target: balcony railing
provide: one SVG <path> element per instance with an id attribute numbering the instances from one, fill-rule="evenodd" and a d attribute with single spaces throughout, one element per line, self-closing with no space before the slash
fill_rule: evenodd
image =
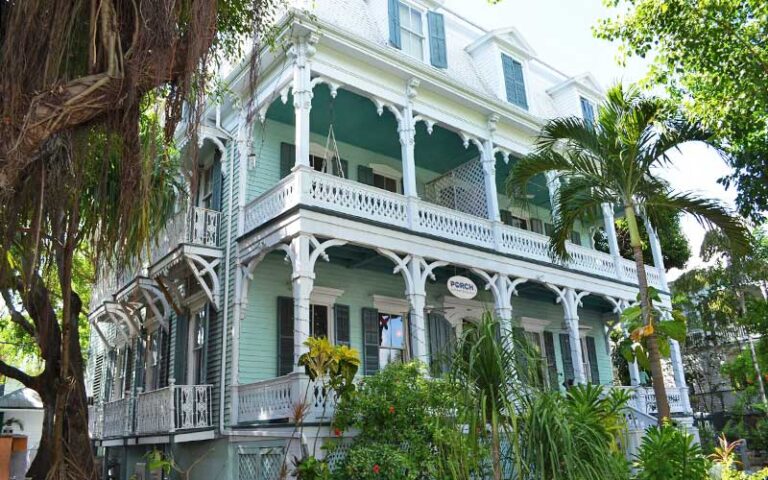
<path id="1" fill-rule="evenodd" d="M 149 392 L 139 394 L 136 399 L 136 424 L 135 433 L 139 435 L 174 432 L 180 430 L 207 428 L 211 426 L 211 385 L 175 385 Z"/>
<path id="2" fill-rule="evenodd" d="M 92 439 L 124 437 L 135 435 L 168 434 L 179 431 L 212 428 L 211 385 L 174 385 L 149 392 L 139 394 L 134 398 L 130 397 L 106 403 L 102 406 L 90 406 L 88 410 L 89 418 L 89 431 Z"/>
<path id="3" fill-rule="evenodd" d="M 298 205 L 317 207 L 449 240 L 456 241 L 533 260 L 552 263 L 549 251 L 549 238 L 543 235 L 488 220 L 417 199 L 410 198 L 353 181 L 311 170 L 298 170 L 280 181 L 277 185 L 249 203 L 244 212 L 246 231 L 253 229 Z M 568 243 L 567 248 L 572 257 L 564 266 L 583 272 L 633 283 L 637 281 L 636 263 L 622 258 L 618 266 L 611 255 Z M 654 267 L 646 266 L 649 283 L 658 288 L 662 287 L 659 272 Z"/>
<path id="4" fill-rule="evenodd" d="M 103 409 L 102 405 L 90 405 L 88 408 L 88 428 L 90 439 L 101 439 L 103 436 L 103 428 L 104 424 Z"/>
<path id="5" fill-rule="evenodd" d="M 335 400 L 332 396 L 328 397 L 326 389 L 319 384 L 310 381 L 306 375 L 299 373 L 292 373 L 281 377 L 245 385 L 237 386 L 237 423 L 252 423 L 282 421 L 294 422 L 298 405 L 304 405 L 303 414 L 303 421 L 308 423 L 319 422 L 330 419 L 335 405 Z"/>
<path id="6" fill-rule="evenodd" d="M 630 392 L 631 397 L 630 406 L 643 413 L 650 415 L 655 415 L 658 410 L 655 393 L 652 387 L 615 387 L 626 389 Z M 688 388 L 666 387 L 666 391 L 671 413 L 678 413 L 687 414 L 683 397 Z"/>
<path id="7" fill-rule="evenodd" d="M 133 415 L 133 399 L 129 397 L 114 401 L 103 404 L 103 419 L 102 438 L 109 438 L 120 437 L 130 435 L 132 431 Z"/>

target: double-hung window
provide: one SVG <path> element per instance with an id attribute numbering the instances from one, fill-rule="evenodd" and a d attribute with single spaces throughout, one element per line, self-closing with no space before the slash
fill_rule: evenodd
<path id="1" fill-rule="evenodd" d="M 422 16 L 421 11 L 402 2 L 399 2 L 398 9 L 399 9 L 400 31 L 401 47 L 404 52 L 411 56 L 420 60 L 424 60 L 424 45 L 425 37 L 423 29 Z"/>
<path id="2" fill-rule="evenodd" d="M 380 360 L 379 367 L 383 368 L 388 364 L 393 362 L 402 361 L 403 357 L 404 343 L 404 319 L 403 315 L 397 314 L 380 313 L 378 314 L 379 326 L 379 355 Z"/>

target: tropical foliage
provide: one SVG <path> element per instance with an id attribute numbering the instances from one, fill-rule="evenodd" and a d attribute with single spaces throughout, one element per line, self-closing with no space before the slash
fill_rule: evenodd
<path id="1" fill-rule="evenodd" d="M 711 135 L 695 123 L 690 123 L 668 102 L 644 95 L 639 90 L 618 85 L 609 89 L 606 101 L 600 106 L 595 124 L 578 117 L 553 119 L 546 124 L 536 142 L 535 152 L 517 162 L 511 169 L 507 186 L 510 195 L 526 200 L 529 183 L 535 176 L 547 173 L 555 175 L 560 185 L 553 208 L 557 213 L 551 239 L 551 249 L 554 255 L 565 259 L 569 257 L 566 245 L 577 222 L 593 224 L 600 218 L 603 204 L 613 205 L 622 210 L 628 226 L 637 272 L 643 323 L 648 327 L 646 342 L 654 389 L 659 403 L 660 420 L 669 417 L 669 407 L 664 386 L 658 340 L 655 331 L 639 227 L 638 213 L 642 213 L 652 226 L 660 224 L 659 218 L 685 211 L 707 226 L 715 226 L 724 231 L 734 249 L 743 253 L 748 243 L 748 234 L 741 221 L 716 201 L 688 192 L 675 192 L 667 182 L 655 175 L 655 168 L 669 164 L 669 153 L 689 141 L 707 142 Z"/>
<path id="2" fill-rule="evenodd" d="M 699 119 L 718 136 L 719 142 L 728 153 L 728 160 L 734 172 L 721 181 L 727 185 L 735 185 L 738 189 L 737 201 L 743 214 L 759 222 L 768 210 L 768 91 L 765 78 L 768 73 L 768 43 L 765 33 L 768 28 L 768 16 L 764 0 L 608 0 L 606 4 L 618 10 L 618 15 L 602 21 L 596 29 L 598 37 L 620 41 L 623 58 L 637 56 L 653 59 L 647 80 L 650 86 L 664 86 L 674 102 L 683 106 L 690 117 Z"/>
<path id="3" fill-rule="evenodd" d="M 693 436 L 681 429 L 668 423 L 661 426 L 653 426 L 646 430 L 644 438 L 637 455 L 634 465 L 638 472 L 635 477 L 636 480 L 708 480 L 710 465 Z"/>

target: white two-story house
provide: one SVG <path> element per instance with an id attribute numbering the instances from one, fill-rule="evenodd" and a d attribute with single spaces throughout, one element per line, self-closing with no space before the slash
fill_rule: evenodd
<path id="1" fill-rule="evenodd" d="M 308 336 L 322 336 L 357 349 L 362 357 L 361 375 L 371 375 L 393 360 L 416 359 L 426 362 L 466 325 L 490 310 L 511 327 L 523 329 L 528 339 L 539 347 L 542 373 L 554 389 L 575 383 L 615 384 L 606 329 L 637 296 L 635 262 L 619 257 L 612 207 L 604 206 L 604 223 L 579 225 L 568 246 L 572 259 L 566 263 L 553 261 L 547 250 L 557 176 L 536 179 L 526 202 L 510 200 L 504 186 L 511 165 L 528 152 L 545 120 L 558 116 L 594 117 L 603 92 L 589 73 L 570 77 L 542 61 L 515 28 L 489 31 L 448 11 L 439 0 L 318 0 L 289 9 L 279 20 L 278 49 L 260 51 L 258 88 L 251 90 L 247 63 L 227 76 L 228 95 L 218 104 L 209 104 L 200 131 L 199 189 L 153 247 L 151 256 L 131 270 L 102 273 L 91 310 L 92 333 L 88 372 L 92 436 L 109 474 L 119 479 L 143 473 L 144 453 L 154 447 L 168 452 L 182 469 L 204 455 L 192 478 L 276 479 L 285 448 L 297 448 L 291 414 L 297 402 L 309 403 L 308 425 L 322 429 L 329 419 L 322 409 L 323 391 L 312 387 L 296 363 Z M 675 415 L 686 416 L 690 411 L 678 345 L 674 344 L 669 395 Z M 653 392 L 637 386 L 637 371 L 633 369 L 635 420 L 653 422 Z M 648 267 L 649 281 L 669 299 L 659 242 L 653 234 L 654 265 Z M 451 295 L 446 282 L 459 275 L 477 286 L 478 294 L 468 299 Z M 609 254 L 594 249 L 595 230 L 604 229 L 611 247 Z"/>

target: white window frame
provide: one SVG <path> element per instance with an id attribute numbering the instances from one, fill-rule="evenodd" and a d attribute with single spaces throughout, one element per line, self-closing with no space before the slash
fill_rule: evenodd
<path id="1" fill-rule="evenodd" d="M 593 111 L 593 115 L 595 116 L 595 120 L 597 120 L 597 102 L 591 97 L 580 92 L 577 92 L 579 100 L 579 116 L 584 120 L 583 112 L 581 109 L 581 101 L 582 99 L 588 102 L 591 106 Z"/>
<path id="2" fill-rule="evenodd" d="M 187 355 L 186 383 L 189 385 L 195 385 L 196 369 L 194 351 L 195 339 L 195 335 L 197 328 L 197 316 L 206 309 L 206 296 L 202 295 L 192 301 L 189 307 L 188 327 L 187 336 Z M 209 339 L 205 338 L 204 344 Z"/>
<path id="3" fill-rule="evenodd" d="M 476 324 L 479 323 L 482 318 L 483 313 L 492 310 L 478 300 L 466 299 L 460 299 L 456 297 L 445 295 L 442 300 L 442 303 L 446 318 L 452 325 L 456 333 L 457 338 L 463 334 L 463 321 L 466 320 Z"/>
<path id="4" fill-rule="evenodd" d="M 378 312 L 378 314 L 400 315 L 403 320 L 403 327 L 404 335 L 410 335 L 407 324 L 408 318 L 410 311 L 410 304 L 407 300 L 400 298 L 377 295 L 373 295 L 373 301 L 374 307 Z M 408 338 L 404 338 L 402 352 L 404 360 L 408 351 Z M 381 364 L 381 358 L 379 355 L 379 367 L 384 368 Z M 389 347 L 382 347 L 391 350 L 393 349 Z"/>
<path id="5" fill-rule="evenodd" d="M 328 341 L 332 344 L 336 344 L 335 331 L 335 311 L 334 307 L 339 297 L 343 295 L 344 290 L 328 287 L 319 287 L 315 286 L 312 291 L 310 298 L 310 308 L 313 306 L 327 307 L 328 331 Z"/>
<path id="6" fill-rule="evenodd" d="M 144 351 L 144 386 L 143 384 L 144 391 L 155 391 L 159 386 L 159 378 L 156 378 L 159 374 L 162 351 L 161 353 L 162 346 L 159 342 L 160 326 L 157 322 L 151 323 L 148 320 L 147 332 Z M 155 354 L 154 359 L 152 358 L 153 350 Z M 151 364 L 152 360 L 156 363 Z"/>
<path id="7" fill-rule="evenodd" d="M 582 359 L 582 363 L 585 373 L 585 377 L 588 382 L 592 382 L 591 375 L 591 366 L 588 354 L 586 341 L 586 337 L 591 330 L 592 330 L 592 326 L 579 325 L 579 338 L 581 346 Z M 597 348 L 597 344 L 595 344 L 595 348 Z"/>
<path id="8" fill-rule="evenodd" d="M 520 325 L 525 332 L 534 333 L 538 335 L 540 356 L 543 368 L 544 381 L 546 385 L 551 385 L 551 379 L 549 377 L 550 374 L 544 337 L 544 333 L 546 329 L 552 322 L 548 320 L 541 319 L 530 317 L 520 317 Z"/>
<path id="9" fill-rule="evenodd" d="M 429 36 L 427 20 L 426 18 L 428 10 L 421 6 L 413 2 L 405 0 L 398 0 L 398 20 L 400 13 L 400 7 L 404 6 L 419 13 L 422 26 L 422 31 L 421 35 L 422 39 L 422 58 L 413 57 L 402 48 L 402 31 L 405 30 L 414 35 L 420 35 L 402 26 L 401 22 L 398 22 L 399 24 L 401 40 L 401 45 L 400 50 L 409 57 L 419 61 L 429 63 L 430 54 L 429 45 Z"/>
<path id="10" fill-rule="evenodd" d="M 528 59 L 507 49 L 503 49 L 499 48 L 498 63 L 499 67 L 497 76 L 499 80 L 500 90 L 500 97 L 508 104 L 527 112 L 533 113 L 534 110 L 531 95 L 531 88 L 532 86 L 530 81 L 531 77 Z M 506 80 L 504 74 L 502 55 L 505 55 L 520 63 L 522 68 L 527 109 L 508 100 L 506 90 Z"/>
<path id="11" fill-rule="evenodd" d="M 400 194 L 403 190 L 402 185 L 403 173 L 388 165 L 376 163 L 372 163 L 367 165 L 371 170 L 373 175 L 379 175 L 390 179 L 395 181 L 396 187 L 396 193 Z"/>

